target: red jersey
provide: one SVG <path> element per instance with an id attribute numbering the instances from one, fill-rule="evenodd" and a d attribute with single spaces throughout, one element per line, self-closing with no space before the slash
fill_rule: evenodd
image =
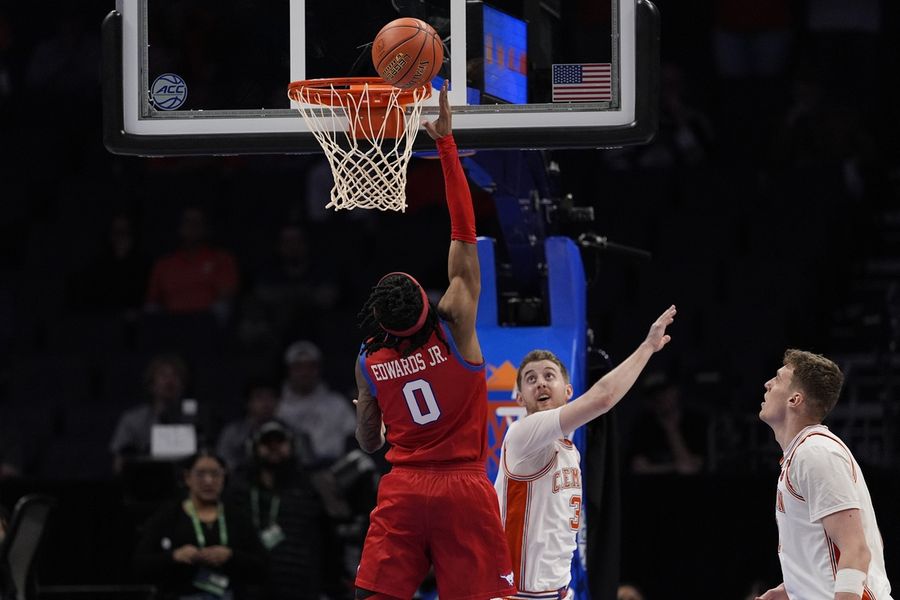
<path id="1" fill-rule="evenodd" d="M 238 273 L 236 264 L 232 255 L 225 251 L 205 246 L 190 250 L 180 249 L 156 261 L 151 274 L 147 296 L 147 301 L 161 306 L 166 310 L 173 313 L 200 312 L 208 310 L 220 299 L 233 295 L 238 285 Z"/>
<path id="2" fill-rule="evenodd" d="M 439 321 L 446 345 L 434 331 L 426 343 L 405 358 L 399 350 L 383 348 L 368 356 L 363 353 L 359 357 L 361 369 L 381 410 L 386 429 L 386 439 L 392 445 L 385 458 L 394 465 L 425 466 L 436 463 L 483 462 L 487 455 L 487 391 L 484 363 L 476 365 L 464 360 L 458 351 L 448 326 Z"/>

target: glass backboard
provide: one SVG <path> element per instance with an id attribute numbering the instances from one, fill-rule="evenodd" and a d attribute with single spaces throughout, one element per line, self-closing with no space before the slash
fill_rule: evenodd
<path id="1" fill-rule="evenodd" d="M 318 145 L 286 95 L 287 83 L 301 79 L 376 76 L 370 53 L 372 39 L 385 24 L 399 17 L 416 17 L 432 25 L 445 43 L 445 59 L 434 84 L 450 78 L 455 135 L 461 148 L 499 148 L 608 147 L 647 142 L 655 133 L 658 96 L 659 19 L 653 4 L 638 0 L 381 0 L 120 0 L 104 22 L 104 110 L 105 144 L 111 152 L 138 155 L 293 153 L 320 152 Z M 423 118 L 429 118 L 437 112 L 437 95 L 426 101 Z M 420 136 L 416 147 L 432 148 L 428 136 Z"/>

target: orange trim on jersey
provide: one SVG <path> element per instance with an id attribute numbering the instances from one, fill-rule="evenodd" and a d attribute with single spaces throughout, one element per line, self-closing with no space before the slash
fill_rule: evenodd
<path id="1" fill-rule="evenodd" d="M 791 460 L 789 459 L 784 469 L 785 477 L 784 479 L 786 487 L 790 494 L 802 502 L 805 502 L 805 498 L 798 493 L 793 486 L 790 480 L 789 470 L 791 464 Z"/>
<path id="2" fill-rule="evenodd" d="M 836 574 L 840 556 L 840 550 L 831 539 L 826 532 L 825 535 L 826 541 L 826 545 L 828 549 L 833 578 L 836 578 Z M 824 531 L 824 524 L 823 529 Z"/>
<path id="3" fill-rule="evenodd" d="M 866 586 L 864 584 L 863 593 L 861 599 L 862 600 L 876 600 L 874 593 Z"/>
<path id="4" fill-rule="evenodd" d="M 524 577 L 526 539 L 528 511 L 528 504 L 531 486 L 529 482 L 523 481 L 511 480 L 507 482 L 506 499 L 506 516 L 504 526 L 507 543 L 510 552 L 513 571 L 517 588 Z"/>
<path id="5" fill-rule="evenodd" d="M 519 475 L 512 473 L 507 464 L 506 457 L 506 452 L 503 452 L 503 469 L 505 474 L 511 479 L 517 481 L 523 481 L 527 482 L 536 480 L 545 475 L 556 465 L 558 456 L 558 451 L 557 451 L 547 465 L 534 474 L 526 475 Z"/>

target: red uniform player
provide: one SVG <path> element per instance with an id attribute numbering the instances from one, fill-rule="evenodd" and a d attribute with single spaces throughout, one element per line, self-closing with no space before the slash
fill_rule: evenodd
<path id="1" fill-rule="evenodd" d="M 406 273 L 389 273 L 378 282 L 359 315 L 366 339 L 355 370 L 359 394 L 357 402 L 357 438 L 363 450 L 372 452 L 383 446 L 385 435 L 392 446 L 387 455 L 394 468 L 381 481 L 356 580 L 357 598 L 411 598 L 432 565 L 441 599 L 485 599 L 512 594 L 515 590 L 495 492 L 485 473 L 487 399 L 484 363 L 475 328 L 480 279 L 472 202 L 451 132 L 451 116 L 446 86 L 441 90 L 439 119 L 423 125 L 439 147 L 452 226 L 448 265 L 449 287 L 435 308 L 419 284 Z"/>

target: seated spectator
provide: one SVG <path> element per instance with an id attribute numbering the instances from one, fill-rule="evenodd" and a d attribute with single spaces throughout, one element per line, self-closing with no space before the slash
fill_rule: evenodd
<path id="1" fill-rule="evenodd" d="M 87 16 L 77 8 L 62 5 L 31 53 L 27 68 L 26 82 L 35 97 L 51 94 L 61 85 L 76 88 L 85 83 L 92 88 L 90 92 L 86 92 L 84 96 L 93 99 L 93 94 L 99 94 L 99 72 L 96 67 L 100 60 L 100 42 L 95 35 L 91 35 Z M 87 102 L 83 96 L 74 101 L 81 103 Z"/>
<path id="2" fill-rule="evenodd" d="M 288 371 L 282 390 L 281 402 L 276 415 L 297 433 L 307 435 L 311 443 L 312 457 L 308 466 L 327 466 L 345 454 L 348 442 L 355 435 L 356 419 L 351 403 L 343 396 L 331 390 L 321 378 L 321 350 L 310 341 L 300 340 L 289 346 L 285 353 L 285 361 Z"/>
<path id="3" fill-rule="evenodd" d="M 876 141 L 865 123 L 864 116 L 853 107 L 839 104 L 810 73 L 801 72 L 793 79 L 791 87 L 792 96 L 791 103 L 776 128 L 770 157 L 775 163 L 794 167 L 827 166 L 840 173 L 843 180 L 845 191 L 854 198 L 860 198 L 865 191 L 867 166 L 877 159 Z"/>
<path id="4" fill-rule="evenodd" d="M 156 261 L 151 272 L 146 301 L 147 311 L 163 310 L 172 313 L 191 313 L 211 311 L 223 321 L 230 315 L 232 302 L 238 288 L 238 271 L 234 257 L 227 251 L 215 248 L 209 244 L 206 217 L 201 208 L 189 207 L 183 211 L 179 230 L 180 248 Z"/>
<path id="5" fill-rule="evenodd" d="M 649 144 L 612 150 L 604 153 L 605 159 L 613 169 L 620 170 L 637 167 L 647 169 L 667 169 L 696 166 L 705 163 L 712 156 L 715 136 L 712 121 L 692 101 L 689 83 L 682 69 L 673 63 L 663 64 L 661 71 L 659 132 Z"/>
<path id="6" fill-rule="evenodd" d="M 164 600 L 239 599 L 248 597 L 247 590 L 252 584 L 261 583 L 265 576 L 266 554 L 249 520 L 239 511 L 223 505 L 222 496 L 227 472 L 223 461 L 207 451 L 202 451 L 187 460 L 183 475 L 188 497 L 163 505 L 144 527 L 134 558 L 135 570 L 141 579 L 158 587 L 158 598 Z"/>
<path id="7" fill-rule="evenodd" d="M 253 457 L 248 450 L 253 432 L 263 424 L 274 419 L 279 400 L 278 387 L 276 383 L 260 379 L 249 382 L 245 394 L 246 404 L 245 417 L 226 424 L 220 434 L 216 448 L 217 454 L 225 460 L 229 470 L 233 471 Z M 307 443 L 304 448 L 308 447 Z"/>
<path id="8" fill-rule="evenodd" d="M 727 80 L 765 78 L 773 78 L 783 73 L 787 67 L 792 43 L 791 18 L 791 9 L 789 0 L 761 0 L 752 4 L 739 0 L 716 0 L 713 33 L 714 57 L 718 73 Z"/>
<path id="9" fill-rule="evenodd" d="M 267 303 L 282 305 L 290 305 L 301 304 L 300 309 L 307 307 L 326 310 L 332 308 L 337 300 L 338 288 L 333 279 L 334 275 L 326 269 L 321 268 L 323 261 L 313 259 L 310 255 L 306 233 L 300 225 L 288 224 L 282 227 L 279 234 L 277 252 L 273 259 L 259 270 L 256 282 L 256 294 Z"/>
<path id="10" fill-rule="evenodd" d="M 80 272 L 69 282 L 69 302 L 74 310 L 82 312 L 115 312 L 129 316 L 135 316 L 143 304 L 146 292 L 148 268 L 147 262 L 139 253 L 135 238 L 131 219 L 124 215 L 116 215 L 112 220 L 109 227 L 108 236 L 100 253 Z"/>
<path id="11" fill-rule="evenodd" d="M 144 381 L 147 398 L 145 403 L 124 412 L 119 419 L 110 443 L 110 450 L 114 456 L 114 472 L 120 473 L 126 458 L 137 457 L 145 458 L 151 456 L 151 443 L 154 425 L 191 424 L 194 428 L 194 432 L 199 444 L 207 431 L 205 416 L 201 414 L 201 408 L 196 400 L 183 397 L 187 379 L 187 368 L 183 360 L 175 355 L 159 355 L 151 360 L 145 371 Z"/>
<path id="12" fill-rule="evenodd" d="M 701 416 L 682 407 L 680 386 L 663 373 L 654 373 L 647 377 L 644 385 L 645 395 L 645 408 L 637 418 L 631 434 L 632 443 L 629 454 L 631 471 L 637 474 L 661 474 L 665 473 L 696 474 L 703 468 L 706 444 L 706 420 Z"/>
<path id="13" fill-rule="evenodd" d="M 274 419 L 262 424 L 254 433 L 252 440 L 252 458 L 232 480 L 229 496 L 235 507 L 249 517 L 269 555 L 269 574 L 261 599 L 268 600 L 295 598 L 317 599 L 327 594 L 332 598 L 339 590 L 342 558 L 333 521 L 308 472 L 298 464 L 293 432 L 280 422 Z"/>
<path id="14" fill-rule="evenodd" d="M 335 307 L 340 294 L 332 262 L 318 255 L 314 261 L 309 251 L 307 235 L 300 225 L 288 224 L 281 227 L 274 255 L 261 264 L 257 270 L 251 293 L 245 297 L 242 306 L 242 315 L 238 331 L 243 343 L 251 346 L 271 344 L 284 332 L 305 332 L 310 324 L 316 321 L 315 316 Z"/>

